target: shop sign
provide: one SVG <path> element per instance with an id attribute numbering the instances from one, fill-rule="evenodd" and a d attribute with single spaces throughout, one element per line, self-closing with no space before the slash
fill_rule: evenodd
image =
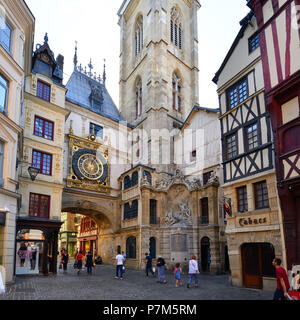
<path id="1" fill-rule="evenodd" d="M 236 221 L 238 226 L 241 227 L 257 226 L 262 225 L 270 224 L 270 220 L 269 215 L 256 215 L 254 216 L 250 216 L 238 217 Z"/>
<path id="2" fill-rule="evenodd" d="M 6 212 L 0 212 L 0 226 L 5 226 L 6 218 Z"/>

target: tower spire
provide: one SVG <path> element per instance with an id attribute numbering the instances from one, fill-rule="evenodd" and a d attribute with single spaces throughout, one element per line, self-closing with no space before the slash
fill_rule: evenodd
<path id="1" fill-rule="evenodd" d="M 75 52 L 73 61 L 74 63 L 74 71 L 76 69 L 78 60 L 77 59 L 77 41 L 75 41 Z"/>
<path id="2" fill-rule="evenodd" d="M 88 66 L 90 70 L 89 75 L 91 78 L 92 76 L 92 71 L 93 67 L 91 58 L 90 57 L 90 62 Z"/>
<path id="3" fill-rule="evenodd" d="M 44 38 L 44 44 L 48 44 L 48 34 L 46 31 Z"/>
<path id="4" fill-rule="evenodd" d="M 106 59 L 104 59 L 104 66 L 103 75 L 102 79 L 103 77 L 103 83 L 105 87 L 106 79 L 106 64 L 105 66 Z"/>

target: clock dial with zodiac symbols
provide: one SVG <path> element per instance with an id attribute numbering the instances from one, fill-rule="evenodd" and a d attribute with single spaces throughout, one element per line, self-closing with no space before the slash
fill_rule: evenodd
<path id="1" fill-rule="evenodd" d="M 103 183 L 106 179 L 108 175 L 108 168 L 107 163 L 104 157 L 100 154 L 93 150 L 85 149 L 79 149 L 73 156 L 72 167 L 73 165 L 73 170 L 78 179 L 82 180 L 85 179 L 92 181 L 96 181 L 99 183 Z"/>

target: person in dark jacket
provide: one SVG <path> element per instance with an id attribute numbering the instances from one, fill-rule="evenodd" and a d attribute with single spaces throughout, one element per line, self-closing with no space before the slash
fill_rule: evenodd
<path id="1" fill-rule="evenodd" d="M 91 252 L 92 251 L 88 251 L 87 255 L 86 256 L 86 262 L 87 272 L 88 274 L 92 274 L 93 260 L 93 256 Z"/>
<path id="2" fill-rule="evenodd" d="M 63 266 L 63 270 L 65 274 L 67 272 L 67 268 L 69 257 L 69 256 L 66 250 L 64 249 L 62 249 L 61 256 L 61 262 Z"/>
<path id="3" fill-rule="evenodd" d="M 154 273 L 152 269 L 152 257 L 147 253 L 145 253 L 146 270 L 146 275 L 148 278 L 148 273 L 149 269 L 151 273 L 154 277 Z"/>

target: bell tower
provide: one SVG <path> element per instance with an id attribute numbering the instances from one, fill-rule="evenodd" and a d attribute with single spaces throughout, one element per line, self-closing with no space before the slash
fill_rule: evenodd
<path id="1" fill-rule="evenodd" d="M 138 128 L 149 132 L 153 129 L 166 129 L 170 131 L 181 126 L 195 104 L 198 104 L 199 97 L 198 64 L 198 47 L 197 14 L 200 4 L 198 0 L 124 0 L 118 12 L 121 35 L 120 40 L 120 80 L 119 85 L 120 95 L 120 111 L 126 121 Z"/>

